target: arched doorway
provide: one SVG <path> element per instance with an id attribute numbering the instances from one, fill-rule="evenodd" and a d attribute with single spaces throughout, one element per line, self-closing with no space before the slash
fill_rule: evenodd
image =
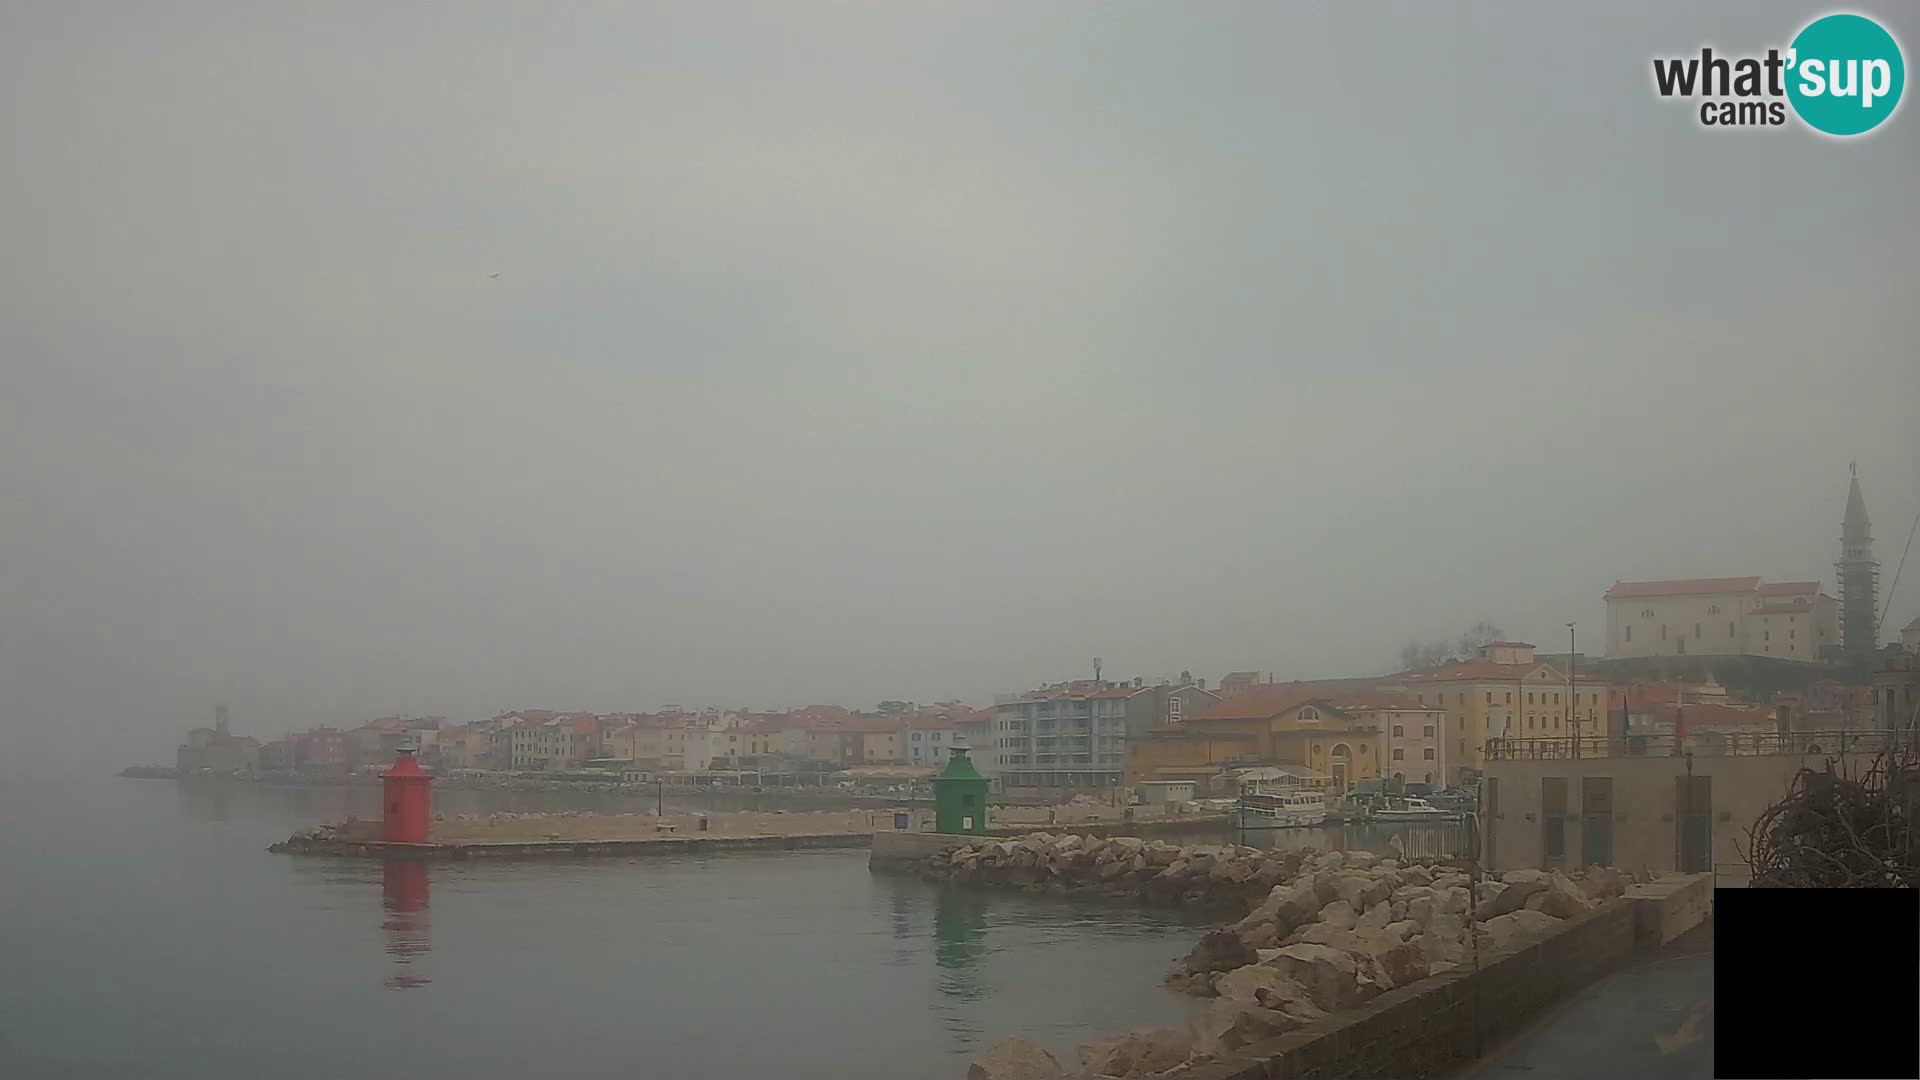
<path id="1" fill-rule="evenodd" d="M 1333 781 L 1333 786 L 1336 792 L 1345 793 L 1349 786 L 1351 751 L 1345 743 L 1337 744 L 1332 748 L 1330 773 Z"/>

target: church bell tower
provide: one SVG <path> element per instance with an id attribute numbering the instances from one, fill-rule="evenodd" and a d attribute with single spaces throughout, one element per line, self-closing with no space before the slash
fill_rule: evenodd
<path id="1" fill-rule="evenodd" d="M 1870 524 L 1857 474 L 1857 466 L 1850 466 L 1852 477 L 1846 505 L 1841 542 L 1841 556 L 1835 567 L 1840 590 L 1842 648 L 1845 654 L 1856 657 L 1872 653 L 1877 647 L 1877 591 L 1879 565 L 1873 556 Z"/>

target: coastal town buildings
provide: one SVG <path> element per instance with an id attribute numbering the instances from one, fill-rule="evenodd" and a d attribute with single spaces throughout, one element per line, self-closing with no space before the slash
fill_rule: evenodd
<path id="1" fill-rule="evenodd" d="M 1887 649 L 1869 679 L 1875 729 L 1896 734 L 1907 746 L 1915 745 L 1916 737 L 1920 735 L 1920 656 L 1903 649 Z"/>
<path id="2" fill-rule="evenodd" d="M 1409 699 L 1356 698 L 1352 713 L 1334 703 L 1341 694 L 1313 682 L 1252 684 L 1186 718 L 1178 726 L 1166 725 L 1135 740 L 1129 755 L 1128 776 L 1134 782 L 1203 779 L 1228 767 L 1289 763 L 1329 778 L 1331 789 L 1342 793 L 1360 780 L 1381 778 L 1384 747 L 1376 719 L 1401 707 L 1411 716 L 1432 716 Z"/>
<path id="3" fill-rule="evenodd" d="M 185 743 L 178 747 L 176 754 L 176 768 L 181 775 L 203 772 L 220 774 L 256 771 L 260 766 L 260 743 L 250 736 L 236 736 L 231 733 L 228 706 L 219 704 L 216 708 L 214 726 L 190 729 Z"/>
<path id="4" fill-rule="evenodd" d="M 1445 709 L 1445 780 L 1451 786 L 1472 778 L 1483 765 L 1488 738 L 1604 738 L 1609 732 L 1607 683 L 1586 674 L 1566 672 L 1536 659 L 1533 645 L 1523 642 L 1494 642 L 1480 648 L 1478 656 L 1429 671 L 1407 673 L 1383 680 L 1384 688 L 1412 696 L 1419 704 Z"/>

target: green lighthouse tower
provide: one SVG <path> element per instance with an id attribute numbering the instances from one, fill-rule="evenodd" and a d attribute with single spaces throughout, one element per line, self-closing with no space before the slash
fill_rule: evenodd
<path id="1" fill-rule="evenodd" d="M 949 752 L 949 760 L 944 772 L 933 780 L 935 805 L 935 831 L 944 834 L 971 834 L 984 835 L 986 831 L 986 797 L 990 781 L 979 773 L 971 761 L 966 747 L 952 746 Z"/>

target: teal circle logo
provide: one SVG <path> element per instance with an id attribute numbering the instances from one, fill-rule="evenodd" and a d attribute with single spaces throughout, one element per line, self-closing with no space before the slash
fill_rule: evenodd
<path id="1" fill-rule="evenodd" d="M 1898 44 L 1888 31 L 1871 19 L 1855 14 L 1833 14 L 1817 19 L 1803 28 L 1790 44 L 1787 95 L 1796 114 L 1813 129 L 1832 136 L 1855 136 L 1871 131 L 1894 113 L 1904 89 L 1904 61 Z"/>

